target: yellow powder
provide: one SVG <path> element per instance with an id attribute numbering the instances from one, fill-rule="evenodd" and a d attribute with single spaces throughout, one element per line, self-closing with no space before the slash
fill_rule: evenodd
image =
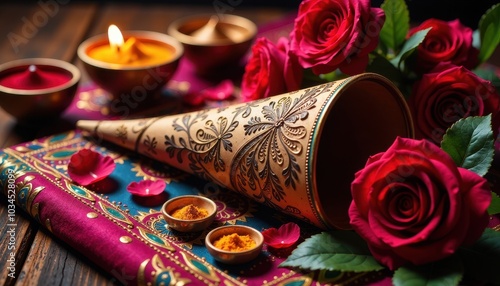
<path id="1" fill-rule="evenodd" d="M 238 235 L 236 232 L 231 234 L 223 236 L 214 242 L 214 246 L 222 250 L 231 251 L 241 251 L 248 250 L 256 246 L 256 242 L 248 235 Z"/>
<path id="2" fill-rule="evenodd" d="M 173 217 L 178 219 L 187 220 L 191 220 L 200 219 L 208 216 L 208 211 L 205 209 L 201 207 L 196 206 L 192 204 L 188 205 L 174 211 L 172 214 Z"/>

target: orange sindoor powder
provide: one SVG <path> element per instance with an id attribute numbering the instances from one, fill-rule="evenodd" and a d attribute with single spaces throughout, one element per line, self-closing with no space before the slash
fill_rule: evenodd
<path id="1" fill-rule="evenodd" d="M 208 211 L 205 209 L 201 207 L 196 206 L 192 204 L 183 207 L 176 210 L 172 213 L 172 217 L 179 219 L 186 220 L 191 220 L 200 219 L 208 216 Z"/>
<path id="2" fill-rule="evenodd" d="M 256 246 L 256 242 L 248 235 L 240 235 L 236 233 L 231 234 L 223 236 L 214 242 L 214 246 L 222 250 L 231 251 L 241 251 L 248 250 Z"/>

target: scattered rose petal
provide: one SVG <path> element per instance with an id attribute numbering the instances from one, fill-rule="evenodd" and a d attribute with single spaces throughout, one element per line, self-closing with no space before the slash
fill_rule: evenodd
<path id="1" fill-rule="evenodd" d="M 149 196 L 155 196 L 161 194 L 164 190 L 166 186 L 166 185 L 165 181 L 161 180 L 143 180 L 139 182 L 132 182 L 127 186 L 127 190 L 132 194 L 138 196 L 146 197 Z"/>
<path id="2" fill-rule="evenodd" d="M 203 104 L 204 104 L 204 99 L 200 93 L 192 92 L 190 92 L 183 95 L 183 98 L 184 102 L 191 106 L 199 106 Z"/>
<path id="3" fill-rule="evenodd" d="M 209 87 L 199 91 L 191 91 L 184 94 L 183 98 L 184 102 L 191 106 L 199 106 L 205 103 L 206 100 L 213 101 L 221 101 L 226 100 L 232 97 L 234 92 L 234 85 L 231 80 L 227 79 L 220 82 L 220 83 L 215 86 Z"/>
<path id="4" fill-rule="evenodd" d="M 106 177 L 112 173 L 115 168 L 115 164 L 113 160 L 110 156 L 103 156 L 99 153 L 85 148 L 72 155 L 68 164 L 68 174 L 73 181 L 83 186 L 86 186 L 96 182 Z"/>
<path id="5" fill-rule="evenodd" d="M 292 245 L 299 239 L 300 235 L 300 229 L 298 225 L 290 222 L 283 225 L 278 229 L 274 228 L 270 228 L 262 231 L 264 238 L 264 242 L 269 246 L 276 248 L 284 248 L 288 247 Z"/>
<path id="6" fill-rule="evenodd" d="M 234 90 L 234 86 L 231 80 L 223 80 L 217 85 L 213 87 L 207 88 L 201 91 L 200 92 L 203 98 L 210 100 L 219 101 L 229 99 L 233 94 Z"/>

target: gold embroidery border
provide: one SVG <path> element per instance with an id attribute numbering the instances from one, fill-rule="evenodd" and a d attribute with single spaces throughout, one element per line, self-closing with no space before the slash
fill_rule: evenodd
<path id="1" fill-rule="evenodd" d="M 35 160 L 38 166 L 43 166 L 47 167 L 45 163 L 34 156 L 39 153 L 47 152 L 52 150 L 75 144 L 82 143 L 82 137 L 76 137 L 76 138 L 58 141 L 53 144 L 48 144 L 46 148 L 42 148 L 28 152 L 19 152 L 13 149 L 9 148 L 4 149 L 3 151 L 18 160 L 22 164 L 26 165 L 32 168 L 31 172 L 39 174 L 47 180 L 54 186 L 60 189 L 112 222 L 146 245 L 172 262 L 179 267 L 190 273 L 195 277 L 198 277 L 195 271 L 186 265 L 182 264 L 175 252 L 167 251 L 160 249 L 149 241 L 145 239 L 140 235 L 133 232 L 135 226 L 141 226 L 151 231 L 156 234 L 156 230 L 151 230 L 148 226 L 137 220 L 132 216 L 126 213 L 126 216 L 134 222 L 134 226 L 126 226 L 122 225 L 113 217 L 107 214 L 95 206 L 96 202 L 104 201 L 108 207 L 114 208 L 123 214 L 123 211 L 118 209 L 104 197 L 100 196 L 85 188 L 85 190 L 90 192 L 91 196 L 98 200 L 89 203 L 78 196 L 73 192 L 69 190 L 59 181 L 54 181 L 45 174 L 33 166 Z M 173 245 L 182 253 L 186 253 L 189 256 L 195 258 L 206 266 L 212 269 L 226 280 L 230 281 L 238 285 L 245 285 L 245 284 L 218 268 L 209 263 L 204 259 L 191 252 L 187 251 L 166 236 L 159 233 L 157 235 L 168 240 Z M 54 174 L 50 173 L 57 178 L 59 174 L 61 178 L 66 181 L 72 181 L 67 177 L 62 173 Z M 290 275 L 297 274 L 290 269 Z M 91 145 L 91 142 L 87 142 L 83 145 Z M 45 169 L 54 170 L 51 166 Z M 28 161 L 34 161 L 32 163 Z"/>

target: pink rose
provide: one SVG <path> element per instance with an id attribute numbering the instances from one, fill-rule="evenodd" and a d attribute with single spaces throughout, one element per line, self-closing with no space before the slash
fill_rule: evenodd
<path id="1" fill-rule="evenodd" d="M 252 54 L 245 68 L 245 72 L 243 76 L 241 87 L 241 93 L 243 98 L 248 101 L 280 94 L 299 89 L 302 79 L 302 68 L 298 63 L 295 57 L 289 50 L 288 39 L 282 37 L 276 45 L 265 38 L 258 38 L 252 48 Z"/>
<path id="2" fill-rule="evenodd" d="M 413 91 L 408 101 L 413 116 L 416 132 L 416 137 L 430 139 L 436 143 L 440 143 L 445 132 L 452 124 L 462 118 L 470 116 L 481 116 L 491 114 L 493 115 L 493 129 L 496 136 L 500 122 L 500 97 L 495 88 L 490 82 L 482 79 L 470 71 L 463 67 L 459 67 L 449 63 L 441 63 L 435 67 L 432 71 L 422 76 L 421 80 L 415 83 Z"/>
<path id="3" fill-rule="evenodd" d="M 481 236 L 489 221 L 487 209 L 491 201 L 491 192 L 487 180 L 473 172 L 456 166 L 448 154 L 429 141 L 398 138 L 386 152 L 380 153 L 369 158 L 364 168 L 356 173 L 351 188 L 353 199 L 349 209 L 350 221 L 355 231 L 365 239 L 374 257 L 383 264 L 393 270 L 408 263 L 420 265 L 442 259 L 454 253 L 460 246 L 471 245 Z"/>
<path id="4" fill-rule="evenodd" d="M 472 29 L 462 25 L 458 19 L 453 21 L 448 22 L 436 19 L 430 19 L 425 21 L 420 25 L 410 30 L 408 37 L 419 31 L 432 28 L 427 34 L 423 42 L 418 46 L 416 55 L 416 69 L 420 72 L 425 72 L 430 70 L 440 63 L 448 61 L 457 65 L 462 65 L 469 69 L 473 69 L 479 62 L 478 56 L 480 51 L 472 46 L 473 34 Z"/>
<path id="5" fill-rule="evenodd" d="M 349 75 L 359 74 L 365 70 L 369 62 L 369 53 L 377 47 L 379 34 L 385 20 L 385 14 L 381 8 L 370 8 L 370 0 L 332 0 L 328 1 L 318 0 L 306 0 L 300 3 L 298 14 L 295 20 L 294 28 L 290 35 L 292 51 L 296 54 L 301 65 L 305 68 L 311 68 L 315 74 L 324 74 L 332 72 L 338 68 L 343 72 Z"/>

